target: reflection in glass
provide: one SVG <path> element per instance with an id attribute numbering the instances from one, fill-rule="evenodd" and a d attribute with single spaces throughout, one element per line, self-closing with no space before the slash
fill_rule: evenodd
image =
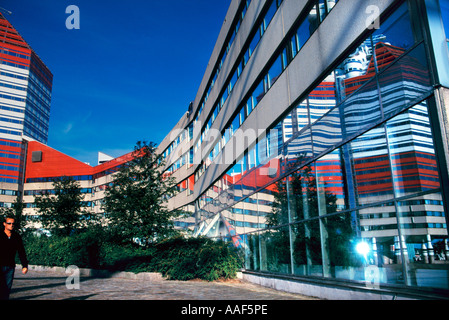
<path id="1" fill-rule="evenodd" d="M 403 278 L 400 251 L 400 245 L 398 241 L 397 230 L 385 231 L 381 228 L 368 234 L 362 231 L 359 235 L 352 214 L 341 214 L 332 216 L 325 219 L 326 230 L 328 235 L 328 240 L 326 248 L 330 266 L 330 272 L 329 276 L 339 279 L 345 279 L 365 282 L 368 288 L 379 288 L 381 284 L 387 283 L 394 284 L 403 284 Z"/>
<path id="2" fill-rule="evenodd" d="M 390 155 L 396 196 L 402 196 L 414 193 L 438 188 L 440 185 L 431 129 L 428 116 L 426 103 L 424 102 L 404 112 L 387 122 L 387 129 Z"/>
<path id="3" fill-rule="evenodd" d="M 399 112 L 416 99 L 420 98 L 431 90 L 430 79 L 426 58 L 424 45 L 421 44 L 388 68 L 379 77 L 379 81 L 381 93 L 384 118 L 388 119 L 391 116 Z"/>
<path id="4" fill-rule="evenodd" d="M 312 123 L 322 116 L 336 105 L 335 80 L 334 73 L 332 72 L 317 86 L 312 90 L 308 96 L 308 101 L 310 116 L 310 122 Z"/>
<path id="5" fill-rule="evenodd" d="M 266 87 L 266 91 L 267 91 L 271 88 L 278 78 L 282 72 L 283 71 L 282 64 L 282 58 L 280 55 L 273 64 L 268 72 L 266 82 L 267 80 Z"/>
<path id="6" fill-rule="evenodd" d="M 442 20 L 443 22 L 448 48 L 449 50 L 449 1 L 447 0 L 440 0 L 439 2 L 441 9 Z"/>
<path id="7" fill-rule="evenodd" d="M 318 204 L 320 211 L 320 215 L 329 214 L 346 209 L 344 178 L 343 173 L 340 150 L 337 149 L 332 152 L 324 156 L 315 162 L 315 166 L 318 190 L 318 197 L 319 201 Z"/>
<path id="8" fill-rule="evenodd" d="M 312 127 L 313 143 L 313 148 L 314 156 L 318 156 L 327 149 L 331 148 L 342 141 L 342 128 L 339 108 L 335 108 L 329 112 L 323 117 L 316 122 Z"/>
<path id="9" fill-rule="evenodd" d="M 352 94 L 367 82 L 375 76 L 375 67 L 374 63 L 371 37 L 369 37 L 351 54 L 344 60 L 342 64 L 335 69 L 335 81 L 337 102 L 341 102 L 348 96 Z"/>
<path id="10" fill-rule="evenodd" d="M 286 180 L 288 185 L 283 184 L 277 187 L 287 189 L 291 216 L 292 221 L 300 221 L 316 217 L 318 217 L 318 201 L 316 181 L 314 169 L 314 165 L 309 165 L 289 175 Z"/>
<path id="11" fill-rule="evenodd" d="M 282 273 L 287 274 L 291 274 L 291 259 L 290 248 L 289 227 L 284 227 L 260 233 L 260 240 L 261 270 L 266 271 Z"/>
<path id="12" fill-rule="evenodd" d="M 391 173 L 391 169 L 384 126 L 373 129 L 355 139 L 350 143 L 351 149 L 352 164 L 356 196 L 359 205 L 388 200 L 393 198 L 393 187 Z"/>
<path id="13" fill-rule="evenodd" d="M 244 200 L 243 203 L 243 211 L 244 227 L 245 233 L 253 232 L 258 230 L 260 229 L 258 209 L 257 196 L 257 194 L 254 194 Z"/>
<path id="14" fill-rule="evenodd" d="M 359 210 L 357 223 L 360 230 L 360 237 L 369 244 L 369 250 L 367 257 L 370 264 L 377 268 L 376 271 L 379 283 L 400 284 L 404 284 L 404 278 L 402 268 L 401 244 L 399 242 L 399 235 L 396 214 L 396 207 L 394 202 L 388 202 L 381 205 L 374 206 Z"/>
<path id="15" fill-rule="evenodd" d="M 273 190 L 272 188 L 273 196 L 273 201 L 271 210 L 266 217 L 268 227 L 275 227 L 284 225 L 290 222 L 289 214 L 288 201 L 288 194 L 286 184 L 287 180 L 288 179 L 284 178 L 275 183 Z"/>
<path id="16" fill-rule="evenodd" d="M 267 216 L 271 215 L 274 198 L 273 193 L 274 185 L 271 185 L 262 190 L 257 193 L 258 207 L 259 222 L 259 226 L 265 228 L 267 227 Z"/>
<path id="17" fill-rule="evenodd" d="M 406 1 L 404 4 L 393 13 L 386 21 L 382 22 L 382 27 L 374 32 L 373 38 L 378 40 L 374 43 L 376 46 L 375 54 L 379 72 L 385 68 L 400 56 L 404 52 L 412 47 L 415 42 L 415 39 L 412 30 L 412 25 Z"/>
<path id="18" fill-rule="evenodd" d="M 351 138 L 363 130 L 363 129 L 371 127 L 380 121 L 381 117 L 382 118 L 378 92 L 378 87 L 376 81 L 371 81 L 367 83 L 355 93 L 348 97 L 349 98 L 340 105 L 342 131 L 345 138 Z"/>
<path id="19" fill-rule="evenodd" d="M 320 230 L 319 221 L 316 219 L 292 225 L 292 234 L 294 269 L 294 274 L 302 276 L 308 275 L 311 276 L 323 276 L 322 261 L 322 253 L 320 235 Z"/>
<path id="20" fill-rule="evenodd" d="M 406 265 L 407 275 L 407 284 L 411 286 L 428 287 L 433 287 L 447 289 L 449 288 L 449 260 L 448 237 L 446 221 L 442 198 L 440 193 L 433 193 L 398 202 L 398 212 L 403 243 L 403 260 Z"/>
<path id="21" fill-rule="evenodd" d="M 256 170 L 252 170 L 248 172 L 245 173 L 247 174 L 242 177 L 241 181 L 242 189 L 242 196 L 244 197 L 252 193 L 256 190 Z"/>
<path id="22" fill-rule="evenodd" d="M 260 269 L 260 248 L 259 244 L 260 238 L 259 234 L 255 233 L 253 234 L 248 234 L 244 236 L 245 250 L 245 268 L 250 270 L 259 271 Z"/>
<path id="23" fill-rule="evenodd" d="M 293 135 L 295 131 L 293 128 L 293 119 L 292 112 L 289 112 L 285 117 L 282 122 L 283 134 L 283 141 L 284 143 L 288 141 Z"/>
<path id="24" fill-rule="evenodd" d="M 363 276 L 357 274 L 362 266 L 366 263 L 365 257 L 355 254 L 356 241 L 357 237 L 355 231 L 352 227 L 350 214 L 341 214 L 321 219 L 321 224 L 325 235 L 323 245 L 325 249 L 323 252 L 323 260 L 327 262 L 326 268 L 329 271 L 324 274 L 327 276 L 337 278 L 352 278 L 356 280 L 363 280 Z"/>
<path id="25" fill-rule="evenodd" d="M 293 128 L 297 128 L 296 129 L 297 132 L 302 130 L 303 128 L 309 124 L 308 109 L 307 103 L 307 99 L 302 102 L 298 104 L 296 108 L 293 109 L 292 114 L 292 118 Z"/>
<path id="26" fill-rule="evenodd" d="M 414 38 L 405 3 L 392 15 L 331 73 L 314 88 L 299 104 L 295 104 L 284 119 L 276 124 L 274 129 L 258 140 L 257 149 L 251 149 L 210 190 L 200 197 L 196 218 L 208 235 L 225 236 L 221 232 L 232 226 L 244 242 L 245 267 L 249 269 L 305 276 L 315 276 L 354 281 L 376 289 L 383 284 L 402 285 L 449 289 L 449 255 L 447 225 L 440 188 L 440 184 L 426 100 L 431 88 L 425 46 Z M 242 115 L 242 122 L 286 65 L 290 62 L 327 12 L 332 1 L 316 0 L 308 8 L 315 5 L 285 49 L 256 90 Z M 241 122 L 236 117 L 223 141 L 227 142 Z"/>
<path id="27" fill-rule="evenodd" d="M 284 158 L 282 172 L 285 173 L 296 169 L 300 167 L 311 159 L 313 155 L 312 152 L 312 141 L 311 132 L 310 128 L 305 130 L 300 134 L 289 142 L 285 147 L 284 152 Z"/>

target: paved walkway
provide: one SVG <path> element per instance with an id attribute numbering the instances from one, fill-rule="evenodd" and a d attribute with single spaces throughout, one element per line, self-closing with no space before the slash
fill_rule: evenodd
<path id="1" fill-rule="evenodd" d="M 16 272 L 10 299 L 15 300 L 235 300 L 314 300 L 314 298 L 283 292 L 237 280 L 211 282 L 201 281 L 169 281 L 161 278 L 140 280 L 111 277 L 107 278 L 81 277 L 79 283 L 79 289 L 67 289 L 66 282 L 68 275 L 58 272 L 30 270 L 25 276 L 20 271 Z"/>

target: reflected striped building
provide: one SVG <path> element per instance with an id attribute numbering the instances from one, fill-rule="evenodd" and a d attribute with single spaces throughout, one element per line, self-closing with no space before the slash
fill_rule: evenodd
<path id="1" fill-rule="evenodd" d="M 175 177 L 179 183 L 179 193 L 168 202 L 171 208 L 181 208 L 190 213 L 189 228 L 193 234 L 229 240 L 245 253 L 245 278 L 259 282 L 268 277 L 275 281 L 279 278 L 300 290 L 302 280 L 321 288 L 322 297 L 331 298 L 354 286 L 362 297 L 382 297 L 388 289 L 402 296 L 444 296 L 449 287 L 449 253 L 447 243 L 448 169 L 446 128 L 441 117 L 447 103 L 449 53 L 435 48 L 446 47 L 445 25 L 447 21 L 445 0 L 414 1 L 360 1 L 355 9 L 350 0 L 329 1 L 253 0 L 249 1 L 232 1 L 199 89 L 187 112 L 159 146 L 167 161 L 167 175 Z M 370 28 L 367 7 L 373 5 L 381 12 L 379 28 Z M 333 279 L 335 284 L 334 290 L 324 290 L 322 286 Z"/>

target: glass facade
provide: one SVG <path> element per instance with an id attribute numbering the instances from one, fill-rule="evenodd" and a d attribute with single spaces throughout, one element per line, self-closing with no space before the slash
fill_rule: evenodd
<path id="1" fill-rule="evenodd" d="M 439 0 L 439 5 L 440 5 L 443 23 L 446 36 L 446 40 L 449 48 L 449 1 L 447 0 Z"/>
<path id="2" fill-rule="evenodd" d="M 244 252 L 246 270 L 279 274 L 351 281 L 369 286 L 395 285 L 412 287 L 449 289 L 449 257 L 447 221 L 430 112 L 433 96 L 430 61 L 419 19 L 413 19 L 409 2 L 405 1 L 383 20 L 379 29 L 374 30 L 334 67 L 315 87 L 293 104 L 284 118 L 267 130 L 267 134 L 256 141 L 196 202 L 197 234 L 229 239 Z M 244 116 L 230 123 L 231 135 L 249 113 L 257 109 L 257 104 L 302 48 L 336 2 L 320 1 L 305 10 L 310 10 L 309 19 L 304 19 L 280 55 L 268 70 L 259 94 L 256 87 L 250 109 L 246 102 L 242 108 Z M 443 9 L 447 1 L 440 0 Z"/>

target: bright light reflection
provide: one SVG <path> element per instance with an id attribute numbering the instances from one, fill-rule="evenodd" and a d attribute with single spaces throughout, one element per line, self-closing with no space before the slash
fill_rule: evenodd
<path id="1" fill-rule="evenodd" d="M 359 242 L 356 247 L 356 251 L 360 254 L 366 257 L 370 250 L 369 245 L 365 242 L 361 241 L 363 242 Z"/>

